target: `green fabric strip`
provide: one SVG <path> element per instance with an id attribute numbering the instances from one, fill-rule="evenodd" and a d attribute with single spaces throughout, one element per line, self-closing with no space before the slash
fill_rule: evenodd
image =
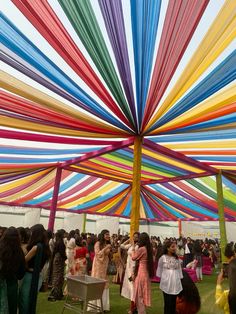
<path id="1" fill-rule="evenodd" d="M 90 0 L 58 0 L 61 6 L 72 25 L 93 61 L 117 102 L 117 103 L 129 121 L 134 127 L 134 120 L 132 115 L 128 104 L 124 95 L 119 79 L 117 75 L 111 59 L 103 36 L 95 15 L 91 4 Z"/>

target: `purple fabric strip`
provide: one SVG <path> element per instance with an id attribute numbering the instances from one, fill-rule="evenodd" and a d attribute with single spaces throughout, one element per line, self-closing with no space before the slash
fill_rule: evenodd
<path id="1" fill-rule="evenodd" d="M 171 158 L 179 160 L 199 169 L 202 169 L 210 172 L 213 174 L 217 173 L 219 171 L 216 169 L 191 158 L 186 156 L 183 154 L 179 152 L 174 151 L 167 148 L 151 141 L 147 139 L 144 139 L 144 146 L 147 147 L 154 152 L 157 152 L 165 155 L 169 158 Z"/>
<path id="2" fill-rule="evenodd" d="M 133 167 L 128 166 L 124 164 L 119 163 L 114 161 L 109 160 L 104 157 L 98 157 L 97 159 L 108 164 L 109 165 L 113 165 L 121 168 L 124 169 L 131 171 L 133 170 Z M 144 171 L 142 168 L 141 173 L 142 171 L 142 175 L 147 175 L 158 178 L 162 178 L 162 176 L 158 175 L 148 171 Z M 149 179 L 144 179 L 147 180 L 151 180 Z"/>
<path id="3" fill-rule="evenodd" d="M 147 203 L 152 211 L 158 215 L 158 219 L 163 220 L 167 219 L 167 216 L 166 215 L 161 212 L 163 211 L 158 210 L 157 206 L 155 205 L 157 204 L 153 204 L 153 200 L 149 197 L 143 193 L 143 195 Z"/>
<path id="4" fill-rule="evenodd" d="M 206 208 L 215 213 L 218 213 L 218 209 L 215 208 L 209 205 L 204 202 L 204 203 L 191 196 L 179 189 L 175 187 L 168 183 L 161 184 L 170 190 L 178 195 L 180 195 L 192 202 L 199 205 L 204 208 Z"/>
<path id="5" fill-rule="evenodd" d="M 2 179 L 0 174 L 0 184 L 2 184 L 6 183 L 11 182 L 18 179 L 23 178 L 29 175 L 34 174 L 41 171 L 45 170 L 45 168 L 42 168 L 38 169 L 34 171 L 30 172 L 26 172 L 18 174 L 16 174 L 17 170 L 14 174 L 11 174 L 7 176 L 4 175 L 4 176 Z"/>
<path id="6" fill-rule="evenodd" d="M 157 158 L 151 157 L 142 153 L 143 158 L 144 158 L 147 160 L 154 162 L 156 165 L 156 167 L 162 167 L 162 165 L 164 166 L 168 166 L 169 169 L 167 170 L 172 171 L 177 171 L 179 176 L 190 173 L 192 173 L 185 170 L 180 167 L 175 166 L 163 161 L 159 160 L 157 156 Z M 124 148 L 124 150 L 128 151 L 132 153 L 133 153 L 133 151 L 132 149 L 128 147 L 129 148 Z M 144 146 L 143 146 L 145 149 L 150 150 L 155 153 L 160 153 L 157 151 L 155 151 L 148 148 Z M 160 178 L 166 178 L 166 176 L 161 176 L 160 174 Z M 167 169 L 162 169 L 163 172 L 167 171 L 165 170 Z M 170 174 L 173 175 L 174 175 L 174 173 Z M 143 162 L 145 162 L 144 159 Z"/>
<path id="7" fill-rule="evenodd" d="M 18 186 L 14 188 L 1 193 L 0 192 L 0 196 L 1 198 L 10 196 L 11 194 L 14 199 L 14 194 L 20 191 L 22 191 L 27 188 L 41 179 L 46 175 L 48 175 L 48 171 L 46 174 L 43 174 L 29 182 Z M 32 173 L 28 173 L 26 176 L 32 175 L 34 173 L 30 172 Z"/>
<path id="8" fill-rule="evenodd" d="M 106 28 L 109 38 L 115 57 L 117 65 L 123 85 L 129 105 L 137 127 L 137 118 L 135 106 L 134 96 L 132 82 L 130 67 L 126 37 L 122 5 L 121 0 L 99 0 L 100 7 L 104 20 Z"/>
<path id="9" fill-rule="evenodd" d="M 14 58 L 11 56 L 1 53 L 0 54 L 0 60 L 14 68 L 20 72 L 24 74 L 40 84 L 64 98 L 71 102 L 77 106 L 84 109 L 86 112 L 90 112 L 88 110 L 83 103 L 69 94 L 46 79 L 38 73 L 34 72 L 33 70 L 28 67 L 26 63 L 24 64 L 21 63 L 22 61 L 18 56 L 14 55 Z M 94 112 L 93 111 L 93 115 L 94 115 L 101 119 L 101 116 L 100 116 Z M 104 120 L 106 120 L 105 117 Z M 108 123 L 110 123 L 109 120 Z"/>
<path id="10" fill-rule="evenodd" d="M 81 183 L 77 185 L 71 189 L 63 193 L 60 193 L 58 197 L 58 202 L 59 204 L 59 201 L 64 201 L 62 200 L 68 197 L 71 196 L 77 192 L 81 190 L 86 186 L 93 182 L 94 181 L 98 179 L 94 177 L 89 177 L 89 178 L 85 180 Z M 50 206 L 51 201 L 50 199 L 46 201 L 41 203 L 42 206 Z M 78 198 L 80 198 L 80 194 L 78 194 Z M 57 205 L 61 206 L 60 205 L 60 204 Z"/>

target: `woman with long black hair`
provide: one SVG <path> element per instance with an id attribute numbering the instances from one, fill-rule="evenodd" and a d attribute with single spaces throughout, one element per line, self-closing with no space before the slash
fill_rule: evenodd
<path id="1" fill-rule="evenodd" d="M 16 228 L 10 226 L 4 233 L 0 241 L 0 313 L 17 314 L 18 294 L 18 280 L 22 279 L 25 273 L 25 260 L 23 252 L 21 248 L 20 236 Z"/>
<path id="2" fill-rule="evenodd" d="M 19 314 L 35 314 L 36 310 L 37 297 L 40 286 L 40 274 L 44 266 L 50 255 L 50 251 L 46 234 L 46 230 L 44 228 L 42 224 L 35 224 L 31 229 L 31 234 L 27 248 L 27 255 L 25 256 L 25 260 L 27 264 L 27 270 L 21 284 L 19 291 Z"/>
<path id="3" fill-rule="evenodd" d="M 176 314 L 197 314 L 200 309 L 201 305 L 201 301 L 200 297 L 199 292 L 195 284 L 190 277 L 187 272 L 183 270 L 183 279 L 181 280 L 183 289 L 177 297 L 176 304 Z"/>
<path id="4" fill-rule="evenodd" d="M 63 294 L 62 289 L 64 282 L 64 275 L 65 261 L 67 257 L 65 252 L 66 248 L 64 242 L 64 230 L 58 230 L 55 236 L 55 241 L 52 258 L 52 287 L 48 300 L 51 301 L 61 300 L 63 298 Z"/>
<path id="5" fill-rule="evenodd" d="M 224 279 L 224 273 L 222 269 L 221 273 L 218 276 L 217 280 L 216 293 L 216 304 L 222 309 L 223 309 L 225 314 L 236 314 L 236 260 L 235 258 L 230 261 L 230 262 L 228 266 L 228 275 L 229 289 L 223 291 L 222 287 L 221 285 Z"/>
<path id="6" fill-rule="evenodd" d="M 171 241 L 167 241 L 164 245 L 163 250 L 163 254 L 160 258 L 158 263 L 157 274 L 156 274 L 160 279 L 160 288 L 163 292 L 164 300 L 164 314 L 174 314 L 176 311 L 176 301 L 177 295 L 183 290 L 181 280 L 183 277 L 182 271 L 181 264 L 176 253 L 176 243 Z"/>
<path id="7" fill-rule="evenodd" d="M 132 251 L 132 260 L 138 263 L 137 275 L 133 278 L 134 282 L 134 290 L 132 300 L 136 305 L 139 314 L 146 314 L 146 306 L 151 306 L 151 279 L 153 276 L 153 254 L 152 247 L 148 233 L 142 232 L 140 235 L 138 243 L 139 248 L 135 251 L 135 245 L 133 242 Z"/>

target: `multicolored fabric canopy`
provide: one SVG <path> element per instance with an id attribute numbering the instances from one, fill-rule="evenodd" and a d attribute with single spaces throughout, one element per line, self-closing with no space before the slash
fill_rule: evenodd
<path id="1" fill-rule="evenodd" d="M 58 177 L 60 183 L 56 204 L 57 210 L 116 216 L 129 218 L 131 214 L 132 190 L 134 179 L 135 138 L 140 137 L 142 141 L 140 183 L 140 218 L 152 221 L 179 220 L 218 220 L 216 183 L 215 176 L 220 171 L 223 175 L 224 205 L 225 219 L 236 222 L 236 51 L 235 47 L 236 29 L 236 2 L 232 0 L 223 1 L 141 0 L 48 0 L 7 0 L 0 15 L 1 57 L 4 66 L 0 74 L 1 91 L 0 112 L 0 204 L 6 204 L 51 209 Z"/>

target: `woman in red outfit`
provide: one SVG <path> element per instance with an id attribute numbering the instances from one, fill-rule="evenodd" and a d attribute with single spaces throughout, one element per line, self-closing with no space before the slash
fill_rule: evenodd
<path id="1" fill-rule="evenodd" d="M 89 256 L 88 250 L 87 250 L 86 246 L 83 245 L 81 237 L 77 237 L 75 241 L 76 242 L 76 246 L 74 251 L 75 267 L 75 275 L 83 275 L 87 273 L 87 259 Z"/>

